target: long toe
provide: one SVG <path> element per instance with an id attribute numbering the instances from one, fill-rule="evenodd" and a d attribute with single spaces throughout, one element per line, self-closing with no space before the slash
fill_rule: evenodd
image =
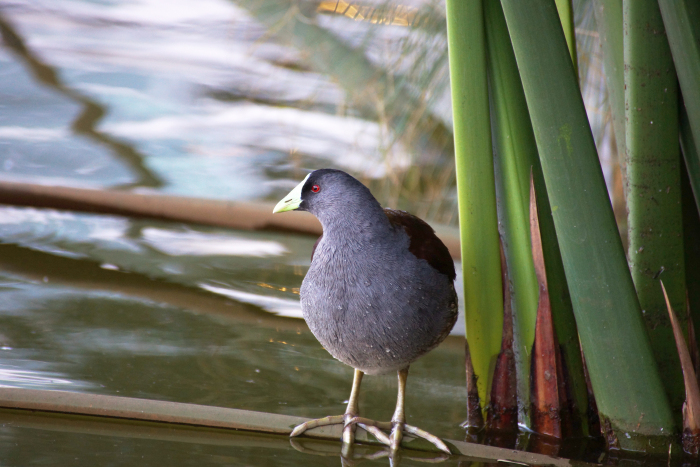
<path id="1" fill-rule="evenodd" d="M 326 426 L 340 424 L 344 424 L 345 415 L 339 415 L 337 416 L 332 416 L 326 417 L 319 419 L 310 420 L 295 427 L 293 431 L 291 432 L 290 437 L 294 437 L 300 435 L 306 431 L 320 426 Z"/>
<path id="2" fill-rule="evenodd" d="M 362 417 L 356 416 L 346 421 L 346 425 L 353 424 L 360 424 L 377 427 L 381 429 L 389 430 L 393 428 L 392 422 L 383 422 L 377 421 Z"/>
<path id="3" fill-rule="evenodd" d="M 353 425 L 358 425 L 366 431 L 371 434 L 380 442 L 388 446 L 391 444 L 389 437 L 381 429 L 391 429 L 392 425 L 391 422 L 380 422 L 362 417 L 356 416 L 345 421 L 346 427 Z"/>
<path id="4" fill-rule="evenodd" d="M 447 454 L 452 454 L 450 450 L 444 442 L 440 438 L 414 426 L 408 425 L 404 425 L 403 430 L 405 432 L 424 439 L 431 443 L 439 449 Z"/>

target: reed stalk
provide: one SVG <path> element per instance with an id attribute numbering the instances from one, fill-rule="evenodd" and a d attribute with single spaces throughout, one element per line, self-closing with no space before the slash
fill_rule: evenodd
<path id="1" fill-rule="evenodd" d="M 519 0 L 503 0 L 502 4 L 522 81 L 549 196 L 550 212 L 553 217 L 579 332 L 604 431 L 610 444 L 626 450 L 667 452 L 669 440 L 674 431 L 673 417 L 655 362 L 618 231 L 573 66 L 562 30 L 554 1 L 523 2 Z"/>
<path id="2" fill-rule="evenodd" d="M 685 394 L 681 369 L 663 294 L 659 282 L 663 280 L 673 308 L 678 310 L 685 309 L 685 277 L 682 212 L 680 182 L 680 162 L 677 79 L 657 0 L 636 0 L 624 3 L 623 14 L 625 33 L 624 55 L 625 59 L 625 100 L 628 196 L 628 261 L 655 357 L 671 406 L 679 421 Z M 684 317 L 680 322 L 685 329 L 687 323 Z"/>
<path id="3" fill-rule="evenodd" d="M 534 176 L 539 206 L 548 206 L 548 200 L 527 105 L 502 9 L 498 0 L 488 0 L 484 2 L 488 50 L 493 139 L 496 157 L 496 184 L 499 202 L 500 228 L 509 269 L 513 303 L 516 365 L 518 376 L 518 396 L 520 407 L 520 423 L 529 427 L 530 367 L 530 350 L 534 341 L 536 316 L 538 303 L 538 289 L 531 251 L 530 230 L 530 198 L 529 194 L 530 174 Z M 587 432 L 585 411 L 589 405 L 577 332 L 552 217 L 548 215 L 542 217 L 540 224 L 554 324 L 572 382 L 574 405 L 579 409 L 583 432 Z"/>
<path id="4" fill-rule="evenodd" d="M 482 402 L 489 400 L 491 376 L 501 347 L 503 319 L 503 301 L 501 280 L 499 243 L 486 69 L 486 45 L 483 20 L 482 0 L 447 0 L 446 5 L 448 41 L 453 110 L 456 167 L 464 290 L 466 329 L 474 370 L 478 378 L 479 395 Z"/>

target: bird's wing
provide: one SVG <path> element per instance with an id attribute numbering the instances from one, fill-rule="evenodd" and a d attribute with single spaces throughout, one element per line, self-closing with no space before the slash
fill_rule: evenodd
<path id="1" fill-rule="evenodd" d="M 431 226 L 419 218 L 407 212 L 385 208 L 384 211 L 392 225 L 403 227 L 410 240 L 409 251 L 419 259 L 425 259 L 430 265 L 441 273 L 453 280 L 456 278 L 454 263 L 449 251 L 442 241 L 438 238 Z"/>

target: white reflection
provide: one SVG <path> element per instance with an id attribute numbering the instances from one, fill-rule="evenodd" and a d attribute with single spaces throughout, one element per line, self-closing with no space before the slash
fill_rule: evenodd
<path id="1" fill-rule="evenodd" d="M 82 382 L 76 382 L 57 377 L 53 374 L 49 372 L 42 372 L 5 368 L 0 368 L 0 387 L 10 387 L 39 388 L 44 389 L 59 388 L 75 384 L 84 385 Z"/>
<path id="2" fill-rule="evenodd" d="M 222 287 L 199 283 L 198 286 L 208 291 L 229 297 L 241 302 L 259 306 L 265 310 L 280 316 L 296 318 L 303 318 L 300 302 L 297 300 L 265 296 L 226 288 Z M 455 282 L 455 287 L 457 291 L 459 303 L 459 313 L 457 321 L 450 334 L 454 336 L 465 336 L 465 330 L 464 303 L 463 294 L 463 287 L 461 266 L 461 262 L 456 262 L 457 278 Z"/>
<path id="3" fill-rule="evenodd" d="M 7 207 L 2 206 L 0 210 L 0 232 L 5 240 L 11 239 L 25 243 L 42 240 L 47 240 L 52 243 L 60 241 L 83 242 L 98 242 L 138 251 L 138 247 L 128 239 L 127 232 L 130 226 L 130 220 L 118 217 L 87 215 L 49 209 Z"/>
<path id="4" fill-rule="evenodd" d="M 221 255 L 259 257 L 278 256 L 287 253 L 287 249 L 282 244 L 273 241 L 253 240 L 221 235 L 190 231 L 184 232 L 178 232 L 152 228 L 147 228 L 142 231 L 143 240 L 154 248 L 166 254 L 173 256 L 185 255 L 196 256 Z"/>
<path id="5" fill-rule="evenodd" d="M 67 132 L 63 129 L 37 128 L 14 126 L 2 126 L 0 129 L 0 139 L 7 139 L 31 141 L 52 141 L 62 139 L 67 136 Z"/>
<path id="6" fill-rule="evenodd" d="M 258 306 L 270 312 L 283 317 L 302 318 L 301 306 L 298 300 L 287 299 L 265 296 L 200 283 L 199 286 L 208 291 L 229 297 L 241 302 Z"/>
<path id="7" fill-rule="evenodd" d="M 227 147 L 246 147 L 277 151 L 283 153 L 299 153 L 332 160 L 334 164 L 364 173 L 373 177 L 385 176 L 387 167 L 398 169 L 407 168 L 411 163 L 411 157 L 399 142 L 395 143 L 387 154 L 381 151 L 382 143 L 387 137 L 388 129 L 375 122 L 361 119 L 292 108 L 282 108 L 250 103 L 234 105 L 211 101 L 200 109 L 206 113 L 163 116 L 145 120 L 120 122 L 102 125 L 104 130 L 116 136 L 132 139 L 165 140 L 180 138 L 210 148 L 213 140 Z"/>

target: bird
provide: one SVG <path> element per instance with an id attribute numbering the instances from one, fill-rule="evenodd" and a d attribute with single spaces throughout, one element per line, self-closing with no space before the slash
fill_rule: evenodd
<path id="1" fill-rule="evenodd" d="M 383 208 L 365 185 L 347 173 L 337 169 L 319 169 L 310 173 L 274 207 L 273 213 L 297 210 L 311 212 L 320 222 L 324 231 L 313 247 L 310 266 L 299 291 L 303 317 L 316 338 L 333 357 L 355 369 L 351 393 L 345 413 L 305 422 L 292 430 L 291 438 L 318 426 L 343 425 L 342 443 L 352 445 L 357 424 L 371 433 L 393 453 L 397 452 L 405 432 L 426 439 L 448 455 L 451 451 L 439 437 L 406 423 L 404 402 L 409 365 L 443 341 L 454 326 L 458 313 L 454 263 L 447 248 L 427 223 L 415 216 L 403 211 Z M 359 416 L 358 398 L 363 374 L 376 375 L 396 372 L 398 377 L 397 403 L 391 422 L 382 422 Z"/>

